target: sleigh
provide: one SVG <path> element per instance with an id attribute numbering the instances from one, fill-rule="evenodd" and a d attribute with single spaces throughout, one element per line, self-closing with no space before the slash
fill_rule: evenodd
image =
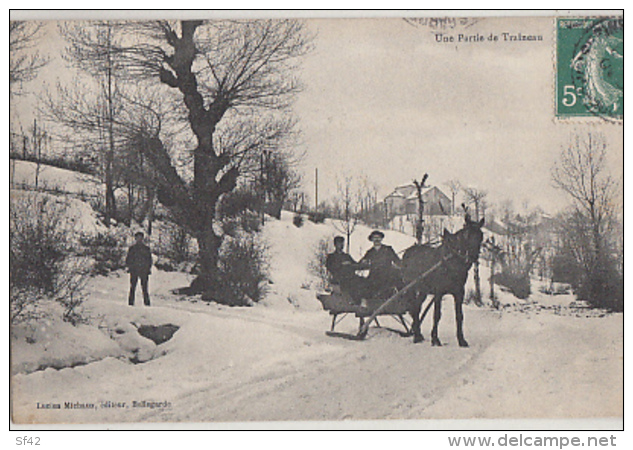
<path id="1" fill-rule="evenodd" d="M 409 336 L 412 332 L 411 327 L 403 316 L 408 312 L 409 304 L 406 294 L 415 286 L 436 270 L 448 260 L 451 256 L 446 256 L 401 289 L 393 292 L 388 298 L 378 298 L 366 300 L 366 305 L 355 304 L 349 295 L 341 292 L 339 287 L 335 286 L 331 292 L 317 294 L 317 298 L 321 303 L 324 309 L 332 316 L 331 329 L 325 334 L 335 337 L 340 337 L 353 340 L 364 340 L 371 325 L 374 321 L 378 327 L 385 328 L 395 331 L 403 336 Z M 346 333 L 334 332 L 335 326 L 343 320 L 348 314 L 352 314 L 359 319 L 359 329 L 356 335 Z M 404 327 L 404 332 L 381 326 L 377 317 L 390 316 L 397 320 Z M 422 316 L 421 321 L 425 317 L 431 304 L 430 302 Z"/>
<path id="2" fill-rule="evenodd" d="M 334 286 L 331 292 L 317 294 L 317 298 L 322 305 L 324 310 L 329 312 L 332 317 L 331 328 L 326 334 L 331 336 L 362 340 L 365 336 L 367 332 L 361 333 L 363 329 L 367 319 L 371 317 L 385 301 L 385 298 L 374 298 L 366 299 L 362 306 L 353 302 L 350 296 L 342 292 L 338 286 Z M 409 325 L 404 317 L 408 310 L 408 303 L 405 298 L 401 298 L 397 301 L 391 302 L 387 307 L 382 310 L 372 319 L 378 327 L 383 328 L 378 320 L 378 316 L 389 316 L 396 320 L 404 329 L 404 331 L 397 330 L 393 330 L 404 336 L 410 335 L 411 331 Z M 347 315 L 353 315 L 359 319 L 359 331 L 356 335 L 352 335 L 336 332 L 335 328 Z"/>

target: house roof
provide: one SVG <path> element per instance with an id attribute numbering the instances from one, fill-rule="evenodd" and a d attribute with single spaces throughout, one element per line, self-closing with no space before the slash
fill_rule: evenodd
<path id="1" fill-rule="evenodd" d="M 483 227 L 493 233 L 500 235 L 507 235 L 508 233 L 508 229 L 506 224 L 499 220 L 495 219 L 494 218 L 491 222 L 486 221 Z"/>
<path id="2" fill-rule="evenodd" d="M 385 201 L 388 198 L 404 198 L 408 201 L 417 200 L 417 190 L 414 184 L 408 184 L 406 185 L 401 185 L 396 187 L 390 194 L 385 197 Z M 425 186 L 422 190 L 422 195 L 424 196 L 432 190 L 436 189 L 443 195 L 448 198 L 437 186 Z"/>
<path id="3" fill-rule="evenodd" d="M 405 197 L 402 193 L 397 191 L 393 191 L 393 192 L 386 196 L 385 198 L 394 197 L 400 197 L 404 198 Z"/>
<path id="4" fill-rule="evenodd" d="M 407 200 L 416 200 L 418 199 L 417 192 L 418 191 L 415 191 L 407 197 Z M 431 187 L 426 187 L 422 189 L 422 194 L 423 196 L 435 188 L 434 186 L 429 186 Z"/>

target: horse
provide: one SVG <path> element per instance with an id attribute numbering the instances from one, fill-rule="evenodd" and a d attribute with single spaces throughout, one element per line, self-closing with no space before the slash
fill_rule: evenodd
<path id="1" fill-rule="evenodd" d="M 441 303 L 444 295 L 450 294 L 454 297 L 457 332 L 457 339 L 460 347 L 468 347 L 468 343 L 463 336 L 463 312 L 462 307 L 464 296 L 464 288 L 470 267 L 478 260 L 483 236 L 481 228 L 484 224 L 483 218 L 479 221 L 472 221 L 467 213 L 463 228 L 454 234 L 445 229 L 442 238 L 442 244 L 434 248 L 428 245 L 415 245 L 407 249 L 403 255 L 402 262 L 402 271 L 404 280 L 407 284 L 417 279 L 424 272 L 441 261 L 444 261 L 440 266 L 417 284 L 408 295 L 409 305 L 409 313 L 413 319 L 412 330 L 415 344 L 424 341 L 420 328 L 422 320 L 420 313 L 423 303 L 429 294 L 433 294 L 434 312 L 434 321 L 431 336 L 433 346 L 442 346 L 438 336 L 438 326 L 441 316 Z M 430 309 L 431 303 L 426 309 Z"/>

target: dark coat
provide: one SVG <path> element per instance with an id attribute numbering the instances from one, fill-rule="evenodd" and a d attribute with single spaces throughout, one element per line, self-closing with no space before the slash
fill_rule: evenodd
<path id="1" fill-rule="evenodd" d="M 369 263 L 370 271 L 369 277 L 371 278 L 373 273 L 373 276 L 381 272 L 388 272 L 399 266 L 400 260 L 391 246 L 385 245 L 381 245 L 380 249 L 376 249 L 375 247 L 370 248 L 360 262 L 362 264 Z"/>
<path id="2" fill-rule="evenodd" d="M 359 263 L 361 265 L 368 265 L 370 270 L 368 277 L 369 288 L 376 293 L 390 288 L 399 286 L 401 278 L 399 269 L 400 261 L 396 253 L 391 246 L 385 245 L 381 245 L 380 250 L 373 247 L 369 249 Z"/>
<path id="3" fill-rule="evenodd" d="M 366 293 L 366 280 L 356 274 L 356 270 L 363 268 L 348 254 L 336 251 L 327 255 L 326 266 L 329 272 L 332 276 L 332 282 L 339 285 L 342 292 L 350 296 L 355 303 L 359 303 Z"/>
<path id="4" fill-rule="evenodd" d="M 349 254 L 342 252 L 334 252 L 327 255 L 326 263 L 326 267 L 332 276 L 334 283 L 339 284 L 344 280 L 349 279 L 354 277 L 357 264 Z"/>
<path id="5" fill-rule="evenodd" d="M 126 259 L 126 264 L 130 273 L 138 275 L 147 275 L 150 273 L 152 264 L 152 257 L 151 252 L 148 246 L 142 243 L 136 243 L 130 247 Z"/>

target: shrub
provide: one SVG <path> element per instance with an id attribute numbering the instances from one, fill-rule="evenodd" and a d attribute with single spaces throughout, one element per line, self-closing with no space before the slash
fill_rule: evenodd
<path id="1" fill-rule="evenodd" d="M 236 237 L 225 237 L 219 256 L 219 276 L 216 289 L 212 296 L 214 301 L 232 306 L 249 306 L 261 300 L 265 296 L 268 277 L 268 267 L 266 253 L 267 249 L 258 239 L 256 234 L 243 233 Z"/>
<path id="2" fill-rule="evenodd" d="M 110 272 L 125 268 L 125 262 L 124 260 L 126 252 L 125 248 L 121 246 L 121 239 L 114 233 L 101 233 L 91 236 L 81 236 L 80 243 L 84 248 L 85 255 L 91 257 L 94 261 L 92 272 L 98 275 L 106 275 Z"/>
<path id="3" fill-rule="evenodd" d="M 166 257 L 178 264 L 190 260 L 190 254 L 189 247 L 190 249 L 191 238 L 187 232 L 177 225 L 173 225 L 166 229 L 166 247 L 162 249 Z"/>
<path id="4" fill-rule="evenodd" d="M 81 307 L 85 298 L 85 292 L 84 287 L 89 278 L 89 272 L 88 265 L 84 258 L 76 257 L 70 257 L 65 259 L 60 267 L 60 271 L 56 279 L 55 299 L 63 308 L 62 317 L 64 321 L 69 322 L 75 325 L 86 322 L 86 318 L 81 314 Z"/>
<path id="5" fill-rule="evenodd" d="M 510 290 L 514 296 L 520 299 L 527 299 L 531 293 L 530 281 L 529 274 L 512 272 L 512 271 L 504 269 L 501 273 L 495 274 L 493 278 L 493 282 Z"/>
<path id="6" fill-rule="evenodd" d="M 308 213 L 308 219 L 312 222 L 318 224 L 322 223 L 325 221 L 326 215 L 325 213 L 316 211 L 312 211 Z"/>
<path id="7" fill-rule="evenodd" d="M 236 217 L 241 215 L 246 211 L 251 211 L 253 212 L 260 211 L 262 207 L 261 195 L 247 187 L 241 187 L 223 196 L 218 207 L 218 212 L 221 217 Z"/>
<path id="8" fill-rule="evenodd" d="M 241 227 L 244 231 L 248 233 L 252 233 L 259 232 L 261 229 L 262 224 L 261 223 L 261 217 L 257 214 L 251 211 L 247 211 L 240 215 L 240 223 Z"/>
<path id="9" fill-rule="evenodd" d="M 313 254 L 312 260 L 309 262 L 308 267 L 309 272 L 315 276 L 319 280 L 319 289 L 329 289 L 331 281 L 331 276 L 326 267 L 326 261 L 327 257 L 333 237 L 328 237 L 322 239 L 318 242 Z"/>
<path id="10" fill-rule="evenodd" d="M 594 308 L 601 308 L 617 312 L 623 312 L 624 282 L 622 275 L 615 268 L 614 262 L 604 258 L 595 270 L 581 277 L 575 284 L 575 288 L 578 299 L 585 300 Z"/>
<path id="11" fill-rule="evenodd" d="M 233 216 L 225 217 L 222 221 L 222 230 L 224 234 L 235 238 L 240 232 L 252 233 L 260 231 L 261 227 L 261 219 L 259 215 L 250 211 L 246 211 L 237 216 Z"/>
<path id="12" fill-rule="evenodd" d="M 304 217 L 303 215 L 299 213 L 295 213 L 294 217 L 293 218 L 293 224 L 297 227 L 299 228 L 303 226 L 304 222 Z"/>
<path id="13" fill-rule="evenodd" d="M 78 263 L 72 254 L 73 250 L 69 235 L 62 225 L 65 212 L 48 197 L 25 196 L 18 201 L 11 199 L 10 212 L 10 306 L 11 323 L 15 323 L 39 317 L 39 305 L 44 299 L 54 300 L 60 303 L 64 309 L 63 319 L 76 324 L 80 319 L 79 308 L 83 300 L 82 289 L 86 280 L 85 264 Z"/>
<path id="14" fill-rule="evenodd" d="M 36 319 L 40 317 L 39 304 L 46 298 L 40 290 L 26 286 L 19 286 L 10 281 L 10 320 L 12 324 Z"/>
<path id="15" fill-rule="evenodd" d="M 10 281 L 12 285 L 31 288 L 46 293 L 53 293 L 58 266 L 63 260 L 67 251 L 64 236 L 58 230 L 56 221 L 50 221 L 45 217 L 39 216 L 32 220 L 28 217 L 23 217 L 14 216 L 10 228 Z"/>

